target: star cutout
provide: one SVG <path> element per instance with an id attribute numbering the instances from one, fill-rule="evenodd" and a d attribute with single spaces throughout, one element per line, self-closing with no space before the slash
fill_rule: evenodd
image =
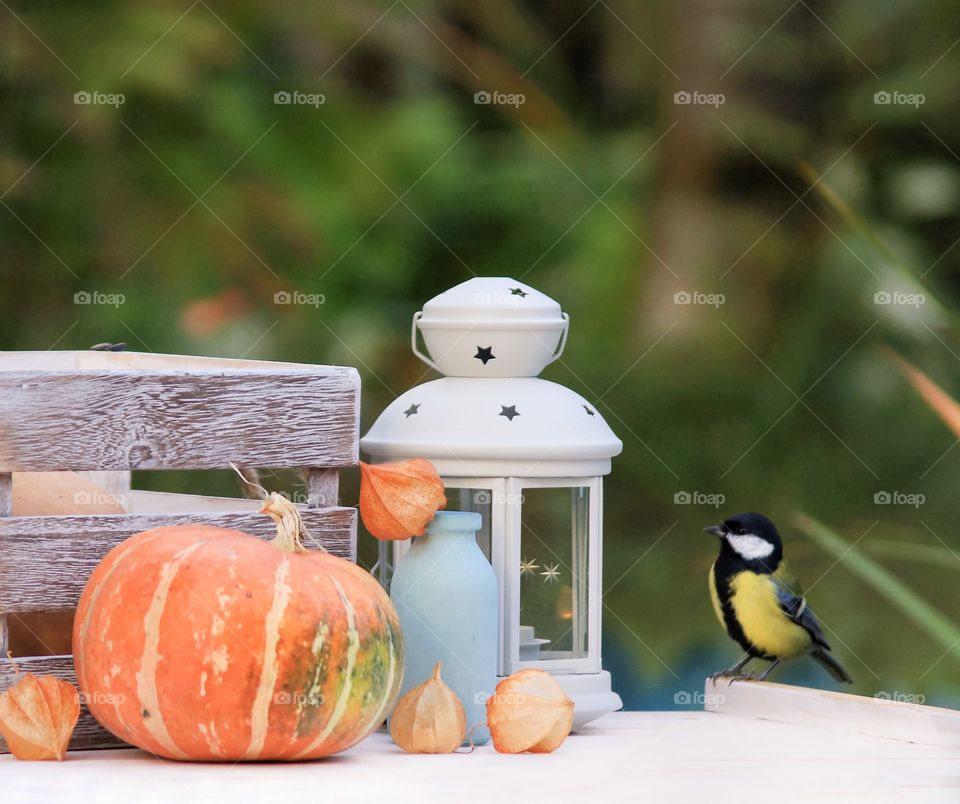
<path id="1" fill-rule="evenodd" d="M 595 412 L 586 405 L 583 405 L 583 406 L 585 410 L 588 415 L 593 416 L 595 415 Z"/>
<path id="2" fill-rule="evenodd" d="M 409 418 L 410 416 L 418 413 L 418 410 L 421 405 L 419 404 L 411 404 L 407 410 L 403 411 L 405 418 Z"/>
<path id="3" fill-rule="evenodd" d="M 511 288 L 510 291 L 511 295 L 518 296 L 525 298 L 528 294 L 520 288 Z"/>
<path id="4" fill-rule="evenodd" d="M 545 571 L 539 574 L 544 578 L 544 583 L 559 583 L 559 564 L 545 567 Z"/>
<path id="5" fill-rule="evenodd" d="M 492 352 L 492 347 L 480 347 L 478 344 L 477 349 L 477 353 L 473 358 L 481 360 L 485 366 L 489 360 L 496 359 Z"/>
<path id="6" fill-rule="evenodd" d="M 512 421 L 514 417 L 522 415 L 516 410 L 516 405 L 507 406 L 501 405 L 501 412 L 497 415 L 507 417 L 509 421 Z"/>
<path id="7" fill-rule="evenodd" d="M 536 575 L 536 570 L 540 568 L 538 564 L 535 563 L 535 559 L 528 560 L 522 559 L 520 567 L 520 572 L 521 576 L 526 575 Z"/>

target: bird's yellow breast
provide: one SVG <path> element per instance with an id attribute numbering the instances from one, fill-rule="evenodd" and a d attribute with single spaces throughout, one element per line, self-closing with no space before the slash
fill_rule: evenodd
<path id="1" fill-rule="evenodd" d="M 714 567 L 712 565 L 708 577 L 708 585 L 711 602 L 717 618 L 721 625 L 725 626 L 724 616 L 717 589 L 714 571 Z"/>
<path id="2" fill-rule="evenodd" d="M 791 658 L 807 652 L 811 645 L 810 635 L 804 628 L 788 618 L 779 605 L 775 583 L 769 576 L 745 571 L 733 576 L 730 581 L 731 602 L 736 618 L 748 640 L 761 651 L 768 655 L 783 658 Z"/>

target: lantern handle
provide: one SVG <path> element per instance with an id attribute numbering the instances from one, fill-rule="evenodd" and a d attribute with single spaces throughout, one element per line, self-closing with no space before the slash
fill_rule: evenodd
<path id="1" fill-rule="evenodd" d="M 548 364 L 553 362 L 560 358 L 564 350 L 569 330 L 569 315 L 564 312 L 561 315 L 564 321 L 564 325 L 560 340 L 557 348 L 550 360 Z"/>
<path id="2" fill-rule="evenodd" d="M 423 315 L 423 311 L 419 311 L 414 314 L 412 321 L 411 338 L 411 345 L 413 353 L 426 364 L 436 370 L 441 371 L 432 359 L 418 349 L 417 338 L 418 323 Z"/>

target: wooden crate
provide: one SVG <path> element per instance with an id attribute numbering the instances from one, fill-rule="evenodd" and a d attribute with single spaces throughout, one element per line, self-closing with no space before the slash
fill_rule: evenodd
<path id="1" fill-rule="evenodd" d="M 257 512 L 257 501 L 135 491 L 125 494 L 127 514 L 12 517 L 12 473 L 50 471 L 116 472 L 121 482 L 129 470 L 224 469 L 231 463 L 241 467 L 305 469 L 308 495 L 302 513 L 313 540 L 335 554 L 355 560 L 356 509 L 337 506 L 338 467 L 357 464 L 359 449 L 359 376 L 353 368 L 137 353 L 75 352 L 0 352 L 0 658 L 0 692 L 16 680 L 7 654 L 7 614 L 68 609 L 75 606 L 90 573 L 109 549 L 135 533 L 165 524 L 198 523 L 234 528 L 268 539 L 276 533 L 271 519 Z M 70 749 L 114 747 L 123 743 L 101 728 L 84 707 Z M 49 673 L 76 683 L 72 655 L 16 659 L 19 672 Z M 7 747 L 0 737 L 0 753 Z"/>

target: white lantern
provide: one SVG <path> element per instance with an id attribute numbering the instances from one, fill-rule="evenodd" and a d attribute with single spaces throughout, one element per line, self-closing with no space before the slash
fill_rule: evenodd
<path id="1" fill-rule="evenodd" d="M 572 390 L 535 376 L 562 353 L 570 321 L 554 300 L 511 278 L 473 278 L 433 298 L 413 320 L 412 347 L 419 357 L 446 376 L 406 391 L 385 409 L 360 444 L 375 463 L 425 457 L 434 463 L 448 490 L 448 509 L 481 512 L 484 526 L 477 539 L 497 573 L 500 596 L 498 672 L 502 677 L 529 666 L 552 672 L 575 703 L 575 728 L 623 706 L 601 664 L 602 478 L 623 446 L 594 406 Z M 408 542 L 382 543 L 379 576 L 387 584 L 391 565 L 406 549 Z M 431 356 L 423 355 L 417 345 L 418 329 Z"/>

